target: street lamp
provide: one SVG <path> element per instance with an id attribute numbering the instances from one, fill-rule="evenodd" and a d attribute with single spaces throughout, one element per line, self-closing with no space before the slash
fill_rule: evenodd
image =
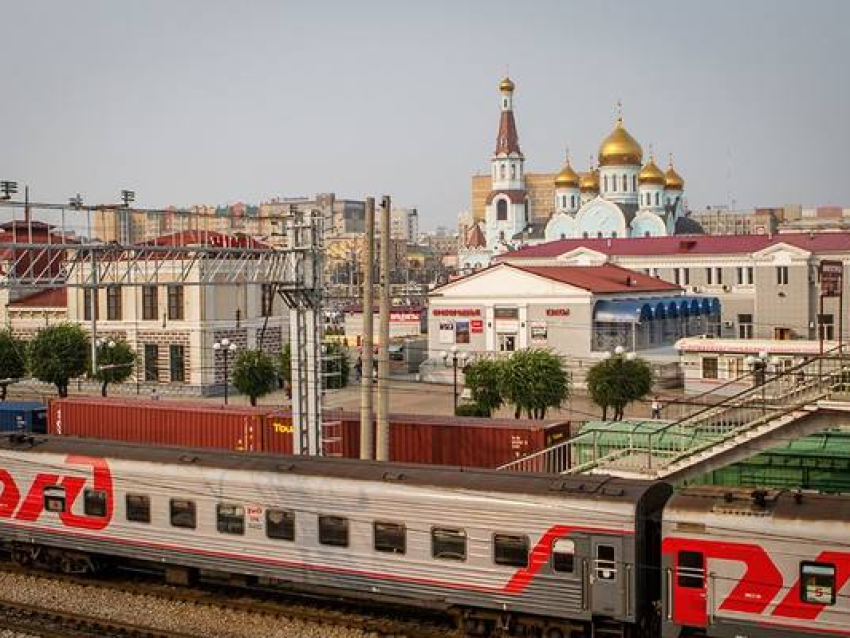
<path id="1" fill-rule="evenodd" d="M 459 353 L 456 345 L 452 345 L 450 352 L 442 351 L 441 356 L 445 365 L 447 365 L 450 359 L 453 370 L 453 387 L 454 413 L 457 413 L 459 395 L 458 392 L 458 362 L 462 367 L 468 359 L 468 355 L 465 351 Z"/>
<path id="2" fill-rule="evenodd" d="M 227 337 L 213 343 L 213 349 L 216 353 L 220 352 L 223 353 L 224 359 L 224 404 L 228 405 L 228 396 L 229 374 L 228 370 L 229 356 L 237 351 L 237 347 L 235 343 L 231 343 Z"/>
<path id="3" fill-rule="evenodd" d="M 766 389 L 768 358 L 769 356 L 767 351 L 760 351 L 757 356 L 750 355 L 746 357 L 745 362 L 750 368 L 753 375 L 754 385 L 761 386 L 761 393 L 762 413 L 766 413 Z"/>

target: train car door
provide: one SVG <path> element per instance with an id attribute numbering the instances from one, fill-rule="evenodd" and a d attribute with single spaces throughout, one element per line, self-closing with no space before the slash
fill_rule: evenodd
<path id="1" fill-rule="evenodd" d="M 591 571 L 590 579 L 592 594 L 592 611 L 596 614 L 602 614 L 612 616 L 618 616 L 623 613 L 624 585 L 626 576 L 624 572 L 622 539 L 618 538 L 599 537 L 592 540 Z"/>
<path id="2" fill-rule="evenodd" d="M 679 550 L 675 556 L 675 568 L 670 576 L 674 582 L 672 583 L 673 599 L 672 619 L 676 624 L 694 627 L 706 627 L 708 623 L 706 568 L 705 556 L 702 552 L 689 550 Z"/>

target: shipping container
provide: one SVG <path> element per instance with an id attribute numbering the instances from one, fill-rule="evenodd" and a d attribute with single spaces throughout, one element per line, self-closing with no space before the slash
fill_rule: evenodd
<path id="1" fill-rule="evenodd" d="M 47 430 L 47 408 L 44 404 L 37 402 L 6 402 L 0 404 L 0 432 L 23 432 L 44 434 Z"/>
<path id="2" fill-rule="evenodd" d="M 228 408 L 202 403 L 76 397 L 53 400 L 50 405 L 50 432 L 56 434 L 167 445 L 289 454 L 293 452 L 293 429 L 291 413 L 263 407 L 251 408 L 244 407 Z M 390 416 L 390 461 L 494 468 L 554 444 L 570 436 L 570 423 L 563 421 L 541 421 L 396 414 Z M 360 413 L 328 409 L 324 414 L 323 451 L 325 455 L 360 458 Z"/>
<path id="3" fill-rule="evenodd" d="M 49 412 L 49 430 L 51 434 L 115 440 L 162 445 L 221 449 L 237 451 L 263 451 L 262 439 L 264 416 L 268 409 L 217 406 L 210 403 L 180 403 L 176 402 L 85 397 L 52 399 Z"/>

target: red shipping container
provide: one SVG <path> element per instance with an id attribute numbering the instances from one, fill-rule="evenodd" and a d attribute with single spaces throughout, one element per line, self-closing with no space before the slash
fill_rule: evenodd
<path id="1" fill-rule="evenodd" d="M 49 434 L 154 444 L 254 452 L 263 450 L 263 416 L 268 409 L 217 406 L 203 403 L 182 403 L 166 401 L 142 401 L 119 398 L 76 397 L 51 400 L 49 408 Z"/>

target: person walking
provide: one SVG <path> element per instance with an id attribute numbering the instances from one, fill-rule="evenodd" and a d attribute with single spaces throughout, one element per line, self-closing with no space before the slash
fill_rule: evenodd
<path id="1" fill-rule="evenodd" d="M 362 377 L 363 366 L 362 355 L 358 354 L 358 357 L 356 361 L 355 365 L 356 381 L 360 381 Z"/>
<path id="2" fill-rule="evenodd" d="M 657 395 L 653 397 L 652 405 L 651 403 L 652 417 L 654 419 L 661 419 L 662 415 L 662 405 Z"/>

